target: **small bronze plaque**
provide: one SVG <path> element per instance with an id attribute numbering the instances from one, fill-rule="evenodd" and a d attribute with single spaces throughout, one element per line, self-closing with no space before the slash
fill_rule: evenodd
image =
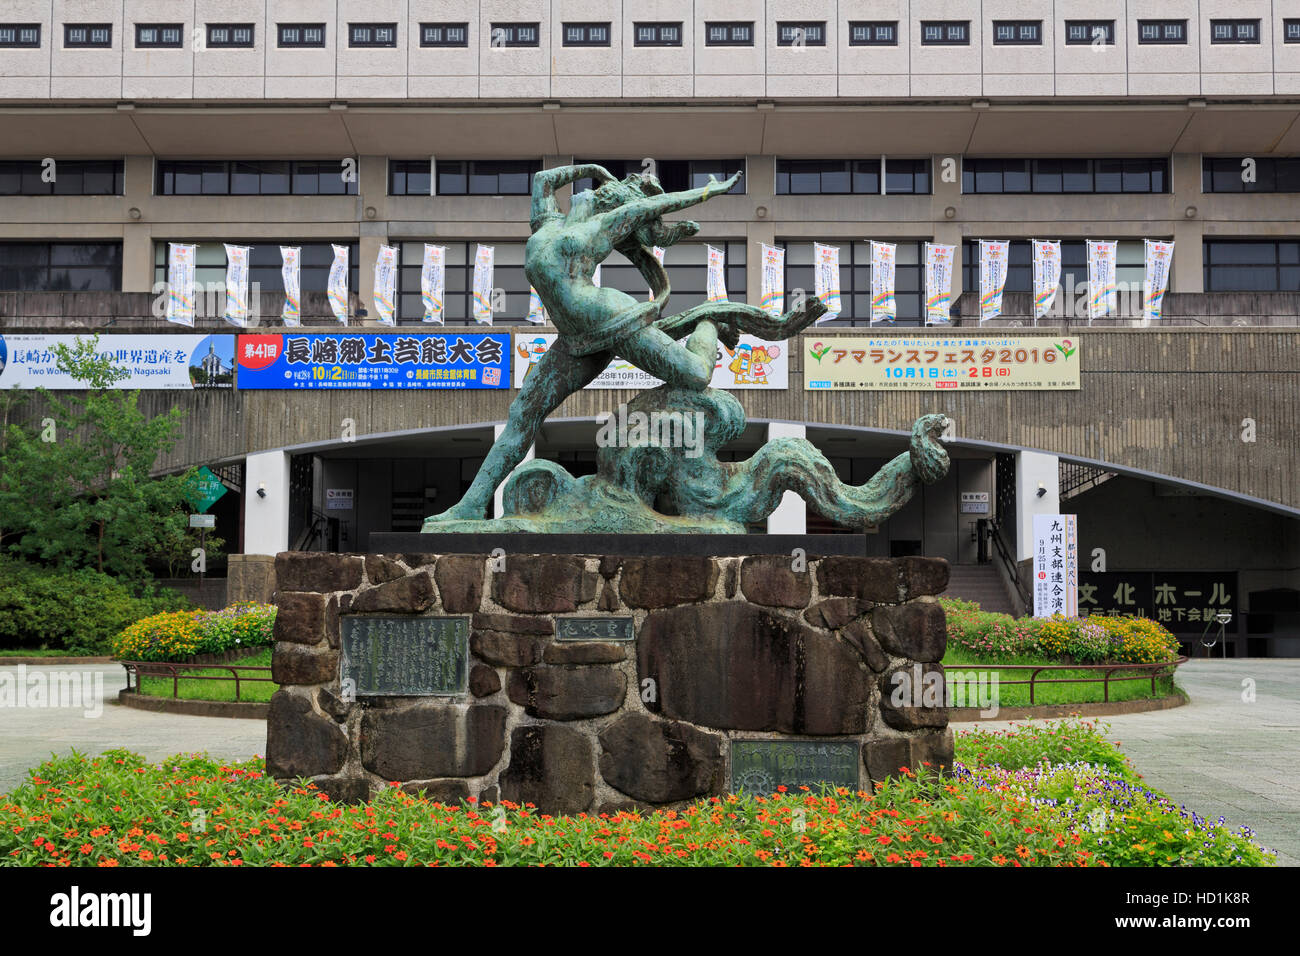
<path id="1" fill-rule="evenodd" d="M 633 618 L 629 616 L 624 617 L 578 617 L 556 618 L 556 641 L 566 641 L 632 642 L 634 638 Z"/>
<path id="2" fill-rule="evenodd" d="M 751 739 L 731 741 L 731 791 L 736 792 L 742 789 L 748 794 L 769 795 L 783 785 L 792 790 L 807 785 L 816 792 L 821 784 L 859 789 L 861 753 L 859 743 L 794 740 Z"/>
<path id="3" fill-rule="evenodd" d="M 349 616 L 342 618 L 340 676 L 343 692 L 358 696 L 439 696 L 457 695 L 467 693 L 470 617 L 385 617 Z"/>

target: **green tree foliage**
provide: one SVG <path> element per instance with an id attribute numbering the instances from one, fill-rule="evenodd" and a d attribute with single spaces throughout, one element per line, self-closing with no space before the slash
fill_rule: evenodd
<path id="1" fill-rule="evenodd" d="M 177 537 L 186 534 L 185 486 L 192 473 L 160 477 L 149 476 L 157 458 L 174 444 L 185 412 L 176 408 L 151 418 L 138 407 L 139 392 L 110 389 L 127 373 L 97 353 L 98 336 L 77 340 L 74 346 L 55 345 L 58 368 L 87 385 L 87 391 L 64 396 L 38 389 L 38 411 L 28 414 L 25 424 L 7 423 L 0 466 L 0 550 L 65 569 L 87 567 L 134 580 L 148 578 L 146 559 L 173 546 Z"/>

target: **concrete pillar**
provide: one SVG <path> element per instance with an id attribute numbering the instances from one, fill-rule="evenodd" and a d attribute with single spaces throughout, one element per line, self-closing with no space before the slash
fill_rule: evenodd
<path id="1" fill-rule="evenodd" d="M 752 211 L 750 220 L 746 224 L 746 302 L 756 305 L 761 302 L 762 290 L 762 264 L 760 243 L 775 245 L 775 226 L 772 220 L 775 185 L 775 156 L 751 155 L 746 157 L 746 192 L 745 199 Z M 760 208 L 767 211 L 761 218 L 758 213 Z"/>
<path id="2" fill-rule="evenodd" d="M 1040 514 L 1055 514 L 1060 512 L 1059 463 L 1057 456 L 1029 451 L 1017 452 L 1016 471 L 1016 500 L 1017 504 L 1016 527 L 1016 560 L 1023 561 L 1033 557 L 1033 517 Z M 1040 496 L 1040 486 L 1044 493 Z"/>
<path id="3" fill-rule="evenodd" d="M 954 302 L 963 293 L 962 276 L 962 249 L 963 229 L 959 223 L 962 198 L 960 176 L 962 158 L 958 155 L 947 154 L 931 156 L 931 220 L 933 224 L 934 242 L 956 245 L 951 288 Z M 945 210 L 950 207 L 954 209 L 954 218 L 950 221 L 945 214 Z M 945 181 L 945 175 L 952 175 L 953 181 Z"/>
<path id="4" fill-rule="evenodd" d="M 1171 214 L 1174 218 L 1175 257 L 1171 265 L 1168 290 L 1177 293 L 1204 293 L 1203 252 L 1204 221 L 1207 211 L 1205 201 L 1215 197 L 1202 195 L 1202 161 L 1199 153 L 1173 155 L 1170 169 L 1172 200 Z M 1189 207 L 1196 207 L 1196 216 L 1187 219 L 1186 213 Z"/>
<path id="5" fill-rule="evenodd" d="M 493 517 L 499 517 L 503 516 L 503 492 L 506 481 L 502 481 L 495 491 L 494 496 Z M 505 429 L 505 423 L 501 423 L 493 425 L 493 434 L 494 442 L 499 439 Z M 530 445 L 521 464 L 536 457 L 535 450 L 535 445 Z"/>
<path id="6" fill-rule="evenodd" d="M 245 554 L 274 555 L 289 549 L 290 457 L 286 452 L 276 450 L 249 454 L 246 459 L 244 502 Z M 265 490 L 265 496 L 258 495 L 259 489 Z"/>
<path id="7" fill-rule="evenodd" d="M 767 533 L 772 534 L 805 534 L 807 530 L 807 509 L 804 500 L 794 492 L 786 491 L 780 503 L 767 519 Z M 807 429 L 804 424 L 781 422 L 770 422 L 767 427 L 767 441 L 785 437 L 806 438 Z"/>
<path id="8" fill-rule="evenodd" d="M 153 204 L 154 181 L 154 165 L 152 156 L 129 156 L 124 159 L 123 233 L 122 292 L 151 292 L 155 279 L 153 228 L 149 223 L 149 212 Z M 141 209 L 143 222 L 138 222 L 128 217 L 130 208 Z"/>

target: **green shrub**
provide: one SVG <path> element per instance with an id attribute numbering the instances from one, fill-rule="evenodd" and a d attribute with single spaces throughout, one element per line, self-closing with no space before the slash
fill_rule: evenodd
<path id="1" fill-rule="evenodd" d="M 273 641 L 273 630 L 276 610 L 273 606 L 254 602 L 241 602 L 215 612 L 202 611 L 158 614 L 135 622 L 121 631 L 113 640 L 113 656 L 122 660 L 157 661 L 175 661 L 199 654 L 220 654 L 236 649 L 269 646 Z"/>
<path id="2" fill-rule="evenodd" d="M 0 646 L 18 648 L 55 648 L 83 654 L 102 654 L 107 652 L 113 635 L 135 620 L 161 611 L 187 607 L 189 602 L 176 592 L 148 587 L 137 593 L 129 584 L 91 569 L 69 571 L 53 569 L 6 557 L 0 557 Z"/>

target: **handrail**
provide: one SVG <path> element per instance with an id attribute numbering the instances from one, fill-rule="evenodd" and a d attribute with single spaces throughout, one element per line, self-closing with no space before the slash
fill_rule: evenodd
<path id="1" fill-rule="evenodd" d="M 1109 702 L 1109 686 L 1112 681 L 1118 682 L 1150 679 L 1152 692 L 1156 694 L 1156 679 L 1173 675 L 1173 670 L 1190 659 L 1186 656 L 1180 656 L 1172 661 L 1144 663 L 1096 664 L 1023 665 L 984 663 L 975 665 L 955 664 L 945 665 L 946 670 L 957 671 L 965 669 L 1028 670 L 1032 672 L 1029 680 L 998 681 L 999 686 L 1028 684 L 1030 688 L 1030 705 L 1034 704 L 1036 684 L 1067 683 L 1104 683 L 1103 702 Z M 1041 672 L 1056 670 L 1104 671 L 1104 677 L 1095 679 L 1077 678 L 1051 679 L 1037 677 Z M 1127 677 L 1112 677 L 1113 672 L 1126 670 L 1147 670 L 1151 673 Z M 1168 673 L 1161 673 L 1166 668 L 1170 669 Z"/>
<path id="2" fill-rule="evenodd" d="M 140 678 L 145 677 L 171 677 L 173 684 L 172 698 L 178 698 L 179 679 L 196 680 L 229 680 L 233 677 L 235 684 L 235 700 L 240 701 L 241 682 L 274 682 L 272 677 L 259 677 L 241 676 L 240 671 L 269 673 L 273 668 L 261 665 L 240 665 L 212 664 L 200 665 L 169 662 L 134 661 L 120 661 L 126 672 L 127 684 L 126 691 L 132 691 L 132 675 L 135 675 L 135 692 L 141 693 Z M 231 676 L 207 676 L 180 672 L 194 670 L 217 670 L 229 672 Z"/>
<path id="3" fill-rule="evenodd" d="M 990 536 L 993 541 L 998 555 L 1026 612 L 1032 610 L 1032 595 L 1026 591 L 1020 580 L 1017 565 L 1011 556 L 1009 548 L 1000 533 L 1000 524 L 997 519 L 989 519 Z"/>

